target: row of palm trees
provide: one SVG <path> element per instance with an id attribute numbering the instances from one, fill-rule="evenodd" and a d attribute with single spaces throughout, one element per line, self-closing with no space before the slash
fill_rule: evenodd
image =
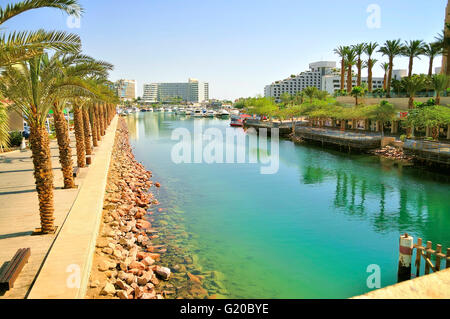
<path id="1" fill-rule="evenodd" d="M 32 154 L 36 187 L 38 193 L 41 222 L 41 233 L 46 234 L 54 232 L 54 179 L 52 167 L 49 135 L 45 124 L 51 110 L 52 111 L 65 189 L 75 188 L 73 169 L 72 150 L 70 146 L 69 127 L 64 115 L 65 109 L 72 109 L 74 116 L 74 122 L 76 146 L 77 166 L 81 168 L 86 166 L 89 161 L 87 157 L 93 153 L 93 147 L 97 146 L 114 116 L 117 97 L 110 88 L 108 73 L 114 67 L 110 64 L 80 53 L 81 42 L 78 36 L 61 32 L 47 32 L 42 30 L 35 32 L 12 33 L 0 36 L 0 78 L 1 110 L 6 108 L 17 112 L 24 117 L 30 128 L 30 146 Z M 0 25 L 7 20 L 23 12 L 44 7 L 56 8 L 70 14 L 79 16 L 84 12 L 77 0 L 26 0 L 0 8 Z M 0 117 L 0 131 L 5 120 Z"/>
<path id="2" fill-rule="evenodd" d="M 356 86 L 361 86 L 362 78 L 362 69 L 368 68 L 368 91 L 372 93 L 373 87 L 373 68 L 378 61 L 372 57 L 377 52 L 388 58 L 388 61 L 381 64 L 382 69 L 385 71 L 384 82 L 384 89 L 387 93 L 387 97 L 390 97 L 392 78 L 392 73 L 394 65 L 394 59 L 399 56 L 404 56 L 409 58 L 408 77 L 413 76 L 413 70 L 414 60 L 420 56 L 424 55 L 429 58 L 429 66 L 428 75 L 432 77 L 433 69 L 433 65 L 435 57 L 442 54 L 444 49 L 444 41 L 440 38 L 436 38 L 436 42 L 426 43 L 421 40 L 413 40 L 402 43 L 400 39 L 394 40 L 388 40 L 381 46 L 376 42 L 362 43 L 350 46 L 340 46 L 333 50 L 341 58 L 341 91 L 345 90 L 345 83 L 347 83 L 347 93 L 351 93 L 353 86 L 353 67 L 356 66 L 357 70 L 357 77 Z M 367 57 L 367 60 L 363 60 L 364 53 Z"/>

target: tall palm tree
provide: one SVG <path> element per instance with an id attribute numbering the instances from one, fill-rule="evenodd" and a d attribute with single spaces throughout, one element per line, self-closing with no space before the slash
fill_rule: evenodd
<path id="1" fill-rule="evenodd" d="M 445 91 L 449 86 L 449 77 L 445 74 L 436 74 L 431 77 L 431 82 L 432 86 L 436 93 L 436 97 L 435 101 L 436 105 L 440 105 L 441 98 L 441 93 Z"/>
<path id="2" fill-rule="evenodd" d="M 75 51 L 80 49 L 80 38 L 76 35 L 56 31 L 48 32 L 41 30 L 30 32 L 14 32 L 10 34 L 0 34 L 0 66 L 4 66 L 11 65 L 30 58 L 36 55 L 42 54 L 44 49 L 51 49 L 71 51 Z M 42 8 L 55 8 L 74 16 L 79 16 L 84 12 L 78 0 L 25 0 L 13 4 L 9 4 L 4 7 L 0 7 L 0 26 L 12 18 L 27 11 Z"/>
<path id="3" fill-rule="evenodd" d="M 373 87 L 373 68 L 376 63 L 377 60 L 373 59 L 372 57 L 375 51 L 378 46 L 378 42 L 371 42 L 367 44 L 366 44 L 364 52 L 365 52 L 368 57 L 367 63 L 368 75 L 368 91 L 372 93 Z"/>
<path id="4" fill-rule="evenodd" d="M 315 97 L 318 90 L 316 87 L 307 87 L 301 92 L 304 92 L 304 95 L 309 98 L 309 102 L 311 103 L 313 102 L 313 98 Z"/>
<path id="5" fill-rule="evenodd" d="M 389 63 L 387 62 L 381 64 L 381 67 L 384 71 L 383 89 L 384 90 L 386 91 L 387 87 L 387 83 L 389 68 Z"/>
<path id="6" fill-rule="evenodd" d="M 432 76 L 433 74 L 433 66 L 434 58 L 437 56 L 442 54 L 443 50 L 441 43 L 435 42 L 431 42 L 433 43 L 428 43 L 424 45 L 423 52 L 423 54 L 429 58 L 429 63 L 428 76 Z"/>
<path id="7" fill-rule="evenodd" d="M 384 55 L 388 56 L 389 60 L 389 66 L 387 82 L 386 87 L 386 91 L 387 93 L 386 95 L 389 99 L 390 95 L 392 77 L 392 73 L 394 64 L 394 58 L 397 56 L 401 55 L 403 52 L 403 47 L 401 44 L 401 40 L 399 39 L 397 40 L 387 40 L 385 43 L 378 51 Z"/>
<path id="8" fill-rule="evenodd" d="M 35 182 L 39 200 L 41 227 L 42 233 L 46 234 L 54 231 L 53 175 L 50 149 L 49 144 L 49 136 L 46 127 L 46 119 L 55 97 L 62 94 L 74 84 L 61 81 L 53 72 L 47 72 L 44 61 L 46 56 L 40 56 L 36 56 L 25 62 L 18 63 L 13 67 L 6 67 L 3 73 L 2 81 L 0 81 L 0 91 L 11 103 L 12 108 L 25 117 L 30 127 L 30 143 L 33 160 Z"/>
<path id="9" fill-rule="evenodd" d="M 362 43 L 352 46 L 353 50 L 354 49 L 356 56 L 357 60 L 356 64 L 358 72 L 357 77 L 357 86 L 361 86 L 362 70 L 363 66 L 362 64 L 363 62 L 361 57 L 365 50 L 366 45 L 365 43 Z"/>
<path id="10" fill-rule="evenodd" d="M 341 77 L 341 91 L 344 90 L 345 84 L 345 74 L 346 68 L 345 61 L 345 57 L 349 48 L 348 46 L 340 46 L 335 49 L 334 48 L 334 53 L 338 55 L 341 59 L 341 71 L 340 69 Z"/>
<path id="11" fill-rule="evenodd" d="M 413 40 L 404 43 L 402 55 L 403 55 L 409 58 L 408 78 L 409 77 L 411 77 L 413 73 L 413 66 L 414 58 L 419 58 L 420 55 L 424 54 L 424 47 L 425 43 L 421 40 Z"/>
<path id="12" fill-rule="evenodd" d="M 353 48 L 349 48 L 346 52 L 345 59 L 345 65 L 347 69 L 347 93 L 350 94 L 352 90 L 353 84 L 353 75 L 352 71 L 353 66 L 357 63 L 356 57 L 357 59 L 357 54 L 355 50 Z"/>

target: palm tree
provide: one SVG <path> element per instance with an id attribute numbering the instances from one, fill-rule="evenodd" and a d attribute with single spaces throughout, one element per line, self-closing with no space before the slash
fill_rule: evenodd
<path id="1" fill-rule="evenodd" d="M 316 87 L 308 87 L 303 90 L 304 94 L 304 95 L 308 97 L 311 104 L 313 102 L 313 98 L 315 97 L 318 90 Z"/>
<path id="2" fill-rule="evenodd" d="M 371 42 L 365 45 L 365 53 L 367 54 L 368 58 L 367 62 L 368 76 L 368 91 L 372 93 L 373 87 L 373 68 L 376 63 L 377 60 L 373 59 L 372 56 L 379 44 L 375 42 Z"/>
<path id="3" fill-rule="evenodd" d="M 433 66 L 434 58 L 437 56 L 442 54 L 443 50 L 442 46 L 441 44 L 437 42 L 432 42 L 434 43 L 429 43 L 424 46 L 423 50 L 423 54 L 429 58 L 429 65 L 428 76 L 432 76 L 433 72 Z"/>
<path id="4" fill-rule="evenodd" d="M 8 116 L 6 107 L 4 105 L 0 104 L 0 148 L 2 151 L 4 147 L 5 148 L 9 146 L 9 133 Z"/>
<path id="5" fill-rule="evenodd" d="M 356 51 L 352 48 L 351 48 L 347 50 L 345 57 L 345 64 L 347 68 L 347 93 L 350 94 L 352 90 L 353 75 L 352 71 L 352 67 L 357 63 L 356 59 L 357 55 Z"/>
<path id="6" fill-rule="evenodd" d="M 403 55 L 409 58 L 409 66 L 408 77 L 411 77 L 413 73 L 413 66 L 414 58 L 419 58 L 420 55 L 424 54 L 424 42 L 421 40 L 411 40 L 413 41 L 406 42 L 404 43 L 402 55 Z"/>
<path id="7" fill-rule="evenodd" d="M 388 56 L 389 60 L 389 68 L 386 86 L 386 91 L 387 93 L 386 95 L 389 99 L 390 95 L 390 90 L 391 86 L 392 74 L 394 63 L 394 58 L 397 56 L 401 55 L 403 52 L 403 47 L 401 44 L 401 40 L 399 39 L 397 40 L 387 40 L 385 43 L 378 51 L 384 55 Z"/>
<path id="8" fill-rule="evenodd" d="M 53 175 L 49 142 L 49 136 L 45 126 L 48 113 L 56 96 L 63 94 L 64 90 L 71 87 L 73 84 L 61 82 L 52 72 L 46 72 L 44 61 L 45 57 L 41 55 L 33 57 L 29 61 L 16 64 L 14 67 L 6 67 L 3 73 L 2 81 L 0 81 L 0 92 L 12 103 L 11 107 L 20 114 L 24 115 L 30 127 L 30 143 L 34 167 L 34 174 L 39 201 L 41 225 L 41 229 L 42 233 L 47 234 L 54 231 Z"/>
<path id="9" fill-rule="evenodd" d="M 80 49 L 80 40 L 79 36 L 56 31 L 48 32 L 41 30 L 30 32 L 14 32 L 8 35 L 0 34 L 0 66 L 7 66 L 30 58 L 36 55 L 42 54 L 44 49 L 53 49 L 67 51 L 75 51 Z M 83 9 L 79 4 L 78 0 L 25 0 L 13 4 L 9 4 L 4 7 L 0 7 L 0 26 L 12 18 L 27 11 L 42 8 L 55 8 L 65 12 L 70 15 L 79 16 L 83 13 Z"/>
<path id="10" fill-rule="evenodd" d="M 386 62 L 382 64 L 381 67 L 385 72 L 384 75 L 383 86 L 383 88 L 386 92 L 387 86 L 387 81 L 389 69 L 389 64 L 390 63 Z"/>
<path id="11" fill-rule="evenodd" d="M 346 69 L 345 60 L 346 55 L 349 48 L 348 46 L 340 46 L 335 49 L 334 48 L 334 53 L 338 55 L 341 59 L 341 71 L 340 69 L 341 77 L 341 91 L 344 90 L 345 84 L 345 73 Z"/>
<path id="12" fill-rule="evenodd" d="M 359 86 L 354 86 L 351 92 L 351 96 L 355 97 L 355 105 L 358 106 L 359 104 L 358 98 L 361 97 L 363 97 L 365 94 L 365 89 L 363 87 Z"/>
<path id="13" fill-rule="evenodd" d="M 416 93 L 425 88 L 426 84 L 426 80 L 425 76 L 413 75 L 415 76 L 407 77 L 402 79 L 404 89 L 405 89 L 409 96 L 408 108 L 410 109 L 414 109 L 414 100 Z"/>
<path id="14" fill-rule="evenodd" d="M 441 93 L 445 91 L 449 86 L 449 77 L 445 74 L 436 74 L 431 77 L 431 82 L 432 86 L 436 93 L 436 99 L 435 101 L 436 105 L 440 105 L 440 101 Z"/>
<path id="15" fill-rule="evenodd" d="M 366 45 L 365 43 L 361 43 L 353 46 L 352 47 L 354 50 L 357 58 L 357 62 L 356 64 L 358 72 L 357 77 L 357 86 L 361 86 L 361 82 L 362 72 L 363 65 L 362 64 L 363 62 L 361 57 L 365 50 Z"/>

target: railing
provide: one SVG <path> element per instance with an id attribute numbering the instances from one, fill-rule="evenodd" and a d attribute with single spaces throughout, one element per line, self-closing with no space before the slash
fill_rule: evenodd
<path id="1" fill-rule="evenodd" d="M 433 249 L 433 245 L 431 241 L 427 241 L 426 246 L 422 246 L 422 238 L 418 238 L 417 243 L 414 245 L 414 238 L 406 233 L 400 237 L 399 269 L 398 270 L 398 282 L 400 282 L 411 279 L 412 274 L 411 271 L 412 257 L 415 249 L 416 253 L 415 262 L 416 272 L 415 276 L 418 277 L 421 275 L 421 264 L 422 258 L 425 262 L 424 274 L 426 275 L 430 274 L 430 271 L 436 272 L 441 270 L 442 262 L 445 261 L 445 268 L 450 268 L 450 248 L 446 248 L 446 254 L 444 254 L 442 245 L 437 244 L 435 250 Z M 432 257 L 434 257 L 434 262 L 433 264 Z"/>
<path id="2" fill-rule="evenodd" d="M 409 140 L 405 140 L 403 148 L 406 153 L 410 153 L 419 159 L 429 161 L 445 164 L 450 164 L 450 144 L 432 141 L 420 140 L 411 140 L 407 139 Z"/>

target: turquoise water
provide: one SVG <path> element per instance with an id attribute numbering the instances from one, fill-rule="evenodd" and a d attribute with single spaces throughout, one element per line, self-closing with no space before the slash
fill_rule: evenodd
<path id="1" fill-rule="evenodd" d="M 158 199 L 164 205 L 183 215 L 182 219 L 176 219 L 190 236 L 183 242 L 193 254 L 202 271 L 217 271 L 223 275 L 223 289 L 219 290 L 222 295 L 232 298 L 347 298 L 370 291 L 366 283 L 368 276 L 367 267 L 372 264 L 380 265 L 382 286 L 395 284 L 398 259 L 398 240 L 400 233 L 406 233 L 450 247 L 450 184 L 447 177 L 413 168 L 393 166 L 393 162 L 367 155 L 349 155 L 308 145 L 296 145 L 290 141 L 280 140 L 279 150 L 280 161 L 278 174 L 260 175 L 261 164 L 175 164 L 171 159 L 172 147 L 179 142 L 171 139 L 173 129 L 183 127 L 193 132 L 195 121 L 201 121 L 204 128 L 215 127 L 224 132 L 229 126 L 229 120 L 211 119 L 193 119 L 162 113 L 140 113 L 127 117 L 131 141 L 137 159 L 153 172 L 155 180 L 162 184 Z M 246 134 L 243 129 L 236 128 L 240 134 Z"/>

